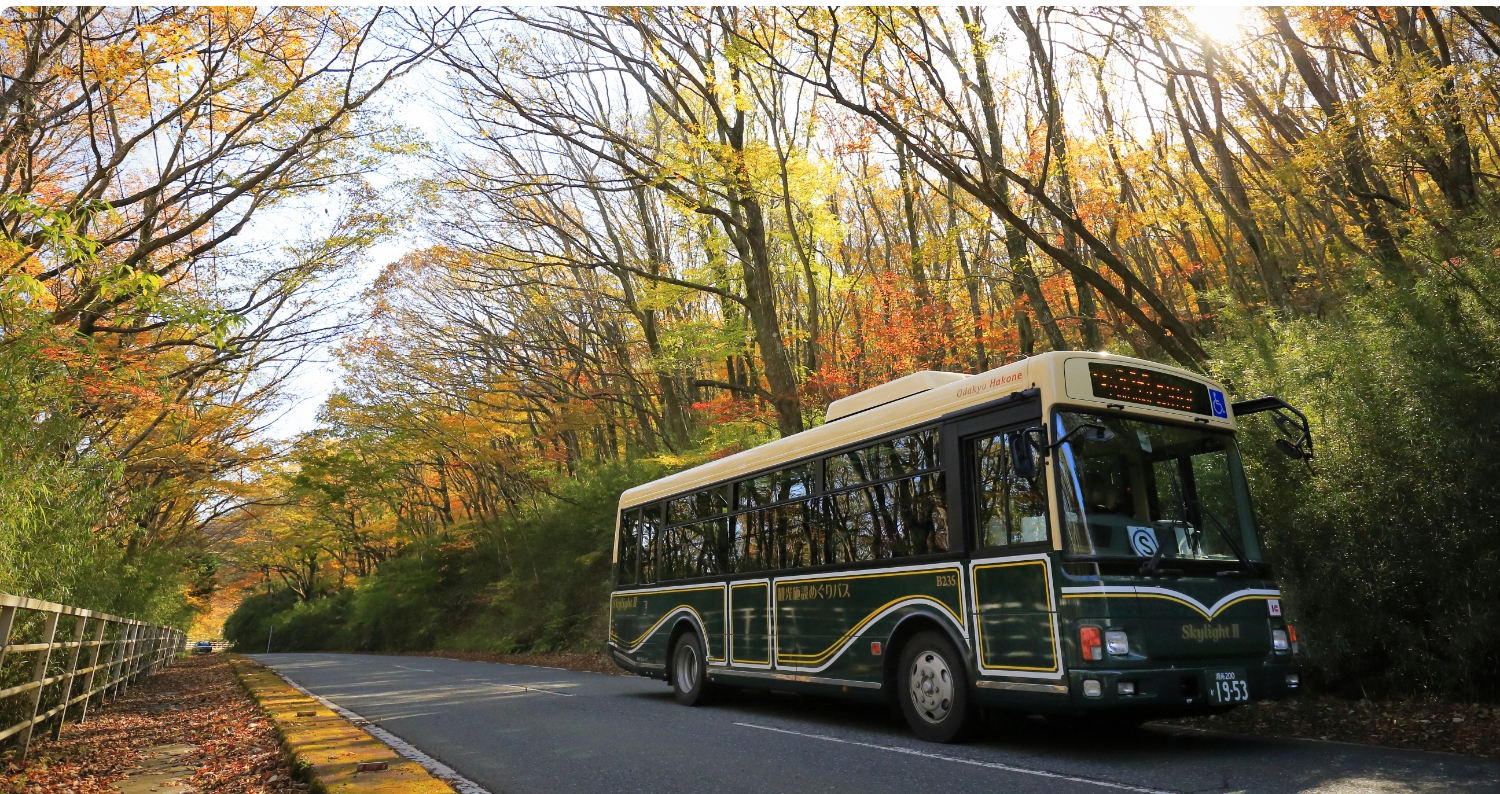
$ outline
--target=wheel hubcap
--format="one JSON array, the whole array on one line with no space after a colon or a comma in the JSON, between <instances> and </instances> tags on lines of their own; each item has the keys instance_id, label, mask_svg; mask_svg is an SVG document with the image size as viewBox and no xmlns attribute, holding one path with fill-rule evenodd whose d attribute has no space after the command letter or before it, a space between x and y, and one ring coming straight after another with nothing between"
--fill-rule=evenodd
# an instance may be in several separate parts
<instances>
[{"instance_id":1,"label":"wheel hubcap","mask_svg":"<svg viewBox=\"0 0 1500 794\"><path fill-rule=\"evenodd\" d=\"M699 672L698 668L699 664L696 649L690 644L685 644L680 648L674 665L678 687L683 692L690 692L694 689Z\"/></svg>"},{"instance_id":2,"label":"wheel hubcap","mask_svg":"<svg viewBox=\"0 0 1500 794\"><path fill-rule=\"evenodd\" d=\"M923 651L914 661L910 670L909 685L911 701L917 712L926 722L934 724L941 723L950 713L953 705L954 691L953 676L945 660L933 651Z\"/></svg>"}]
</instances>

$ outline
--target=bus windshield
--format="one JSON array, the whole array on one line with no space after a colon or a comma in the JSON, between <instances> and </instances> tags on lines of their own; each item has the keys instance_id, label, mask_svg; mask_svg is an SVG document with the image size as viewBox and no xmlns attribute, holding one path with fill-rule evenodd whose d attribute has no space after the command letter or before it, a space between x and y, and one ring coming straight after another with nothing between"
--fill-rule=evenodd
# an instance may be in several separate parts
<instances>
[{"instance_id":1,"label":"bus windshield","mask_svg":"<svg viewBox=\"0 0 1500 794\"><path fill-rule=\"evenodd\" d=\"M1261 559L1246 482L1234 438L1227 432L1076 412L1057 412L1054 422L1055 439L1084 424L1107 428L1113 435L1107 440L1087 440L1081 431L1056 450L1064 519L1065 548L1070 554L1115 557L1214 560L1236 563Z\"/></svg>"}]
</instances>

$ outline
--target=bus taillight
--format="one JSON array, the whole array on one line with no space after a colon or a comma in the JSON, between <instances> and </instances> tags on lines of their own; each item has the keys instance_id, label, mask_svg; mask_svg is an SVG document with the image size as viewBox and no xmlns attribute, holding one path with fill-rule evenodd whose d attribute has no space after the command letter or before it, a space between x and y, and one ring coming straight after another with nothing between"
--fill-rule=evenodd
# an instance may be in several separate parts
<instances>
[{"instance_id":1,"label":"bus taillight","mask_svg":"<svg viewBox=\"0 0 1500 794\"><path fill-rule=\"evenodd\" d=\"M1080 627L1080 647L1084 660L1098 661L1102 659L1103 653L1101 634L1099 627L1089 626Z\"/></svg>"}]
</instances>

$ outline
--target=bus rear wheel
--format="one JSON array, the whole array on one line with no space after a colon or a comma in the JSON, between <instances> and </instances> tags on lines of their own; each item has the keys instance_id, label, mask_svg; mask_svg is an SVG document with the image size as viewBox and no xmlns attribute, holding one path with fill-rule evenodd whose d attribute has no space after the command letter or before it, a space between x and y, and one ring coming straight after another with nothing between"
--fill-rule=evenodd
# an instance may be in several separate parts
<instances>
[{"instance_id":1,"label":"bus rear wheel","mask_svg":"<svg viewBox=\"0 0 1500 794\"><path fill-rule=\"evenodd\" d=\"M972 709L963 659L945 636L933 631L925 631L913 637L903 650L898 676L897 696L907 722L920 739L941 743L952 742L965 736L972 723Z\"/></svg>"},{"instance_id":2,"label":"bus rear wheel","mask_svg":"<svg viewBox=\"0 0 1500 794\"><path fill-rule=\"evenodd\" d=\"M679 703L689 706L699 706L708 702L709 686L705 656L702 644L694 632L688 631L681 635L674 645L672 657L671 675L675 698Z\"/></svg>"}]
</instances>

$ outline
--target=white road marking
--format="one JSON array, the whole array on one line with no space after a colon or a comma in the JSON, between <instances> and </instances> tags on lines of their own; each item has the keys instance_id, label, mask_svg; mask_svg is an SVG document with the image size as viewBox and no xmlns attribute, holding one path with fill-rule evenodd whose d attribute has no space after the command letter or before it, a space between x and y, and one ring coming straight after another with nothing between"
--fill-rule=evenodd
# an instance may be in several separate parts
<instances>
[{"instance_id":1,"label":"white road marking","mask_svg":"<svg viewBox=\"0 0 1500 794\"><path fill-rule=\"evenodd\" d=\"M468 679L464 679L472 682L490 686L501 687L511 690L548 694L566 697L574 697L575 695L571 693L565 693L543 688L523 685L504 684Z\"/></svg>"},{"instance_id":2,"label":"white road marking","mask_svg":"<svg viewBox=\"0 0 1500 794\"><path fill-rule=\"evenodd\" d=\"M357 714L313 693L278 671L271 670L290 686L318 702L361 728L403 756L417 763L432 775L449 784L460 794L492 794L488 790L408 743L404 740Z\"/></svg>"},{"instance_id":3,"label":"white road marking","mask_svg":"<svg viewBox=\"0 0 1500 794\"><path fill-rule=\"evenodd\" d=\"M1131 785L1005 764L983 761L895 746L871 743L741 722L735 722L737 726L830 742L874 749L914 756L1049 778L1147 794L1179 794L1178 792Z\"/></svg>"},{"instance_id":4,"label":"white road marking","mask_svg":"<svg viewBox=\"0 0 1500 794\"><path fill-rule=\"evenodd\" d=\"M525 685L503 684L469 678L463 678L447 673L436 673L441 675L470 683L476 683L503 688L509 691L536 692L573 698L573 694L554 691L548 689ZM392 663L392 666L404 670L428 673L434 673L436 670L417 668L412 668ZM564 668L541 668L548 669L562 670ZM537 667L539 666L525 665L529 667Z\"/></svg>"}]
</instances>

